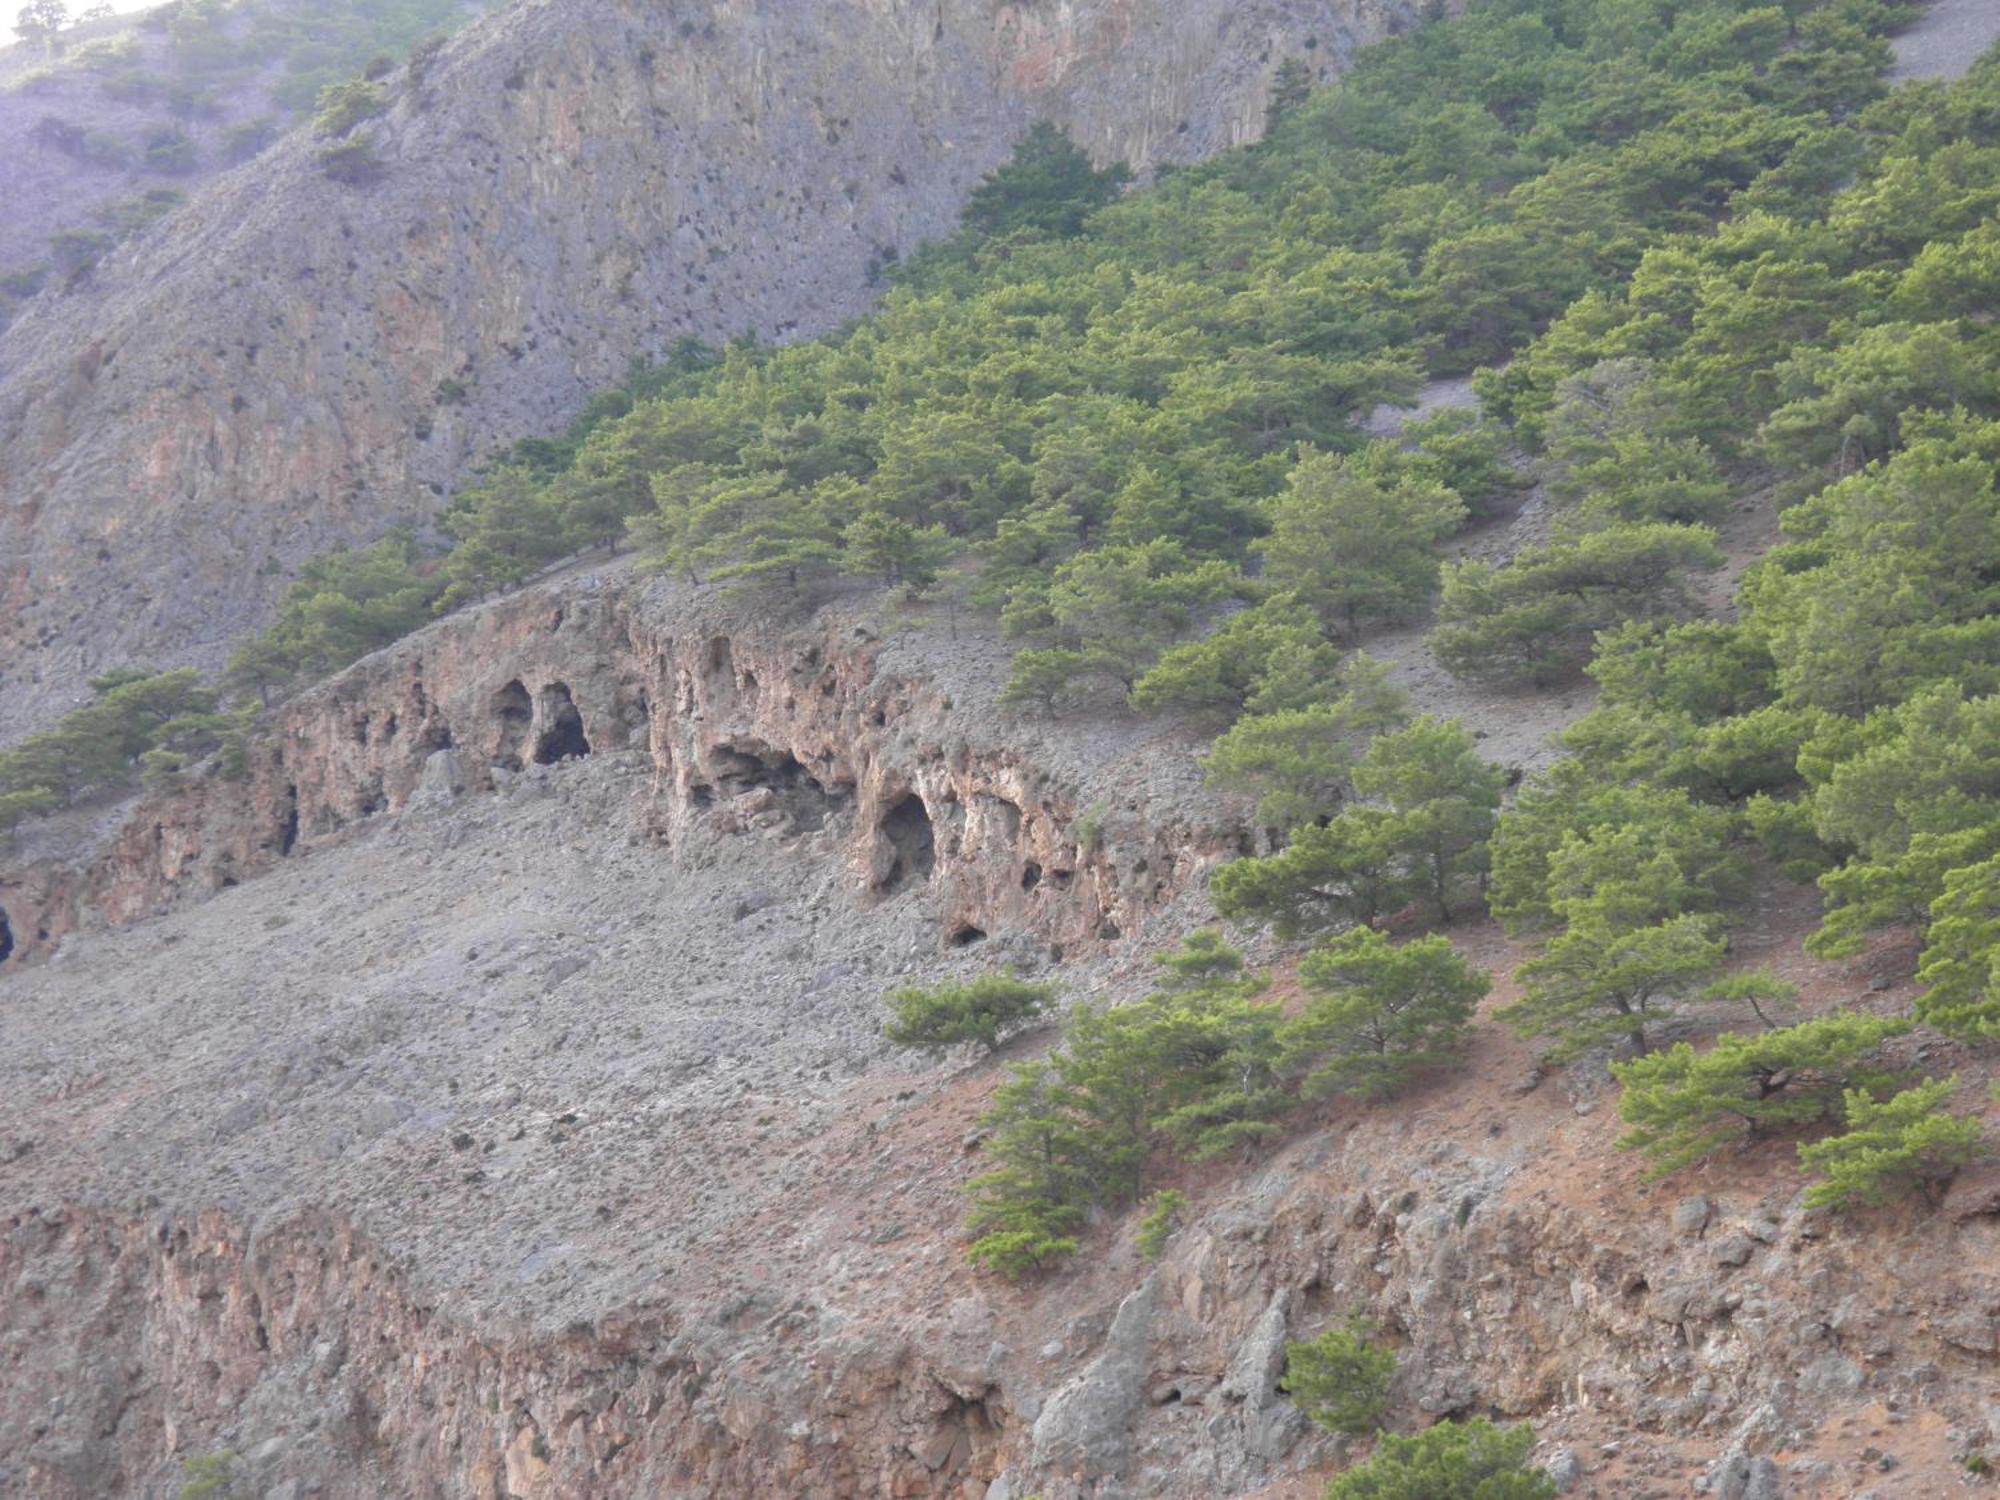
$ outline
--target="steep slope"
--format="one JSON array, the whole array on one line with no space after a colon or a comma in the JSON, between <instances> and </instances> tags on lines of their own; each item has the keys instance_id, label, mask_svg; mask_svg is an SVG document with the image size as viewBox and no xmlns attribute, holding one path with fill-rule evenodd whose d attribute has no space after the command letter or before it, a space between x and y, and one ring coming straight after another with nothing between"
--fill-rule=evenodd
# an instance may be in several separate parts
<instances>
[{"instance_id":1,"label":"steep slope","mask_svg":"<svg viewBox=\"0 0 2000 1500\"><path fill-rule=\"evenodd\" d=\"M720 607L666 586L586 572L446 621L291 707L249 794L183 792L142 809L104 867L138 925L70 933L55 963L9 971L0 1034L10 1114L0 1184L0 1468L49 1498L169 1494L182 1459L229 1449L259 1494L333 1497L910 1496L1303 1494L1338 1451L1274 1391L1283 1343L1360 1304L1398 1330L1408 1410L1533 1416L1590 1496L1665 1493L1721 1463L1797 1495L1943 1494L1957 1456L2000 1439L1989 1403L1997 1197L1987 1176L1963 1182L1943 1217L1807 1215L1785 1141L1660 1187L1609 1147L1618 1122L1590 1075L1545 1078L1526 1046L1483 1023L1466 1071L1388 1105L1315 1107L1246 1173L1232 1160L1177 1175L1195 1206L1157 1267L1138 1257L1125 1224L1057 1274L1022 1287L968 1273L960 1257L961 1186L994 1064L924 1064L881 1044L878 994L897 980L980 971L1001 954L1079 995L1124 996L1145 983L1151 954L1200 917L1203 870L1239 846L1228 808L1203 808L1179 733L1088 715L1041 727L995 711L1003 654L857 594L805 619ZM1776 962L1811 1004L1906 1005L1909 950L1899 937L1844 965L1800 958L1812 904L1798 893L1762 904L1737 939L1741 963ZM1481 923L1454 934L1471 959L1503 975L1522 952ZM1947 1048L1922 1059L1983 1082L1993 1064Z\"/></svg>"},{"instance_id":2,"label":"steep slope","mask_svg":"<svg viewBox=\"0 0 2000 1500\"><path fill-rule=\"evenodd\" d=\"M431 515L470 463L499 442L557 427L628 362L685 334L779 338L829 327L867 305L870 264L949 228L961 199L1036 116L1062 120L1096 153L1147 167L1255 137L1270 75L1288 54L1334 69L1357 44L1414 20L1417 0L1263 0L1251 7L1106 1L1076 6L880 3L766 6L535 1L510 8L464 34L415 79L397 75L392 109L371 127L387 170L364 188L329 182L308 139L294 138L201 194L155 233L110 258L72 295L38 298L0 346L0 730L8 738L71 702L86 674L112 664L216 663L305 555Z\"/></svg>"},{"instance_id":3,"label":"steep slope","mask_svg":"<svg viewBox=\"0 0 2000 1500\"><path fill-rule=\"evenodd\" d=\"M52 48L31 40L0 48L0 138L9 148L0 173L9 211L0 221L0 331L36 288L63 288L83 278L106 250L221 173L255 156L310 108L320 85L390 64L426 33L440 33L469 19L476 7L453 0L405 0L389 6L358 0L253 0L223 8L151 11L78 22L57 32Z\"/></svg>"}]
</instances>

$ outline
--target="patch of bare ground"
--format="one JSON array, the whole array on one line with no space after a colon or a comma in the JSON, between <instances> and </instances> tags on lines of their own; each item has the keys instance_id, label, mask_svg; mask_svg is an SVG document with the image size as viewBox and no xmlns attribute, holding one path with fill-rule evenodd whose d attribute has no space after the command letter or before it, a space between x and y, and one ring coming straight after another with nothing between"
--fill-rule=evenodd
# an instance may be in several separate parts
<instances>
[{"instance_id":1,"label":"patch of bare ground","mask_svg":"<svg viewBox=\"0 0 2000 1500\"><path fill-rule=\"evenodd\" d=\"M2000 41L2000 7L1991 0L1931 0L1917 22L1891 40L1895 58L1888 77L1896 81L1937 80L1946 81L1962 77L1986 51Z\"/></svg>"}]
</instances>

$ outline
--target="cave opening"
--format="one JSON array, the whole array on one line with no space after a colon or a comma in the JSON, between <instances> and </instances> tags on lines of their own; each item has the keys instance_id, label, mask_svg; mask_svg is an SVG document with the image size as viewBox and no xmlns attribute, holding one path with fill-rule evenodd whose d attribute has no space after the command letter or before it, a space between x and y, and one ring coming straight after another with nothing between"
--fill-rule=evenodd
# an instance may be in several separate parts
<instances>
[{"instance_id":1,"label":"cave opening","mask_svg":"<svg viewBox=\"0 0 2000 1500\"><path fill-rule=\"evenodd\" d=\"M987 933L975 925L968 923L959 926L950 935L948 941L950 946L956 948L966 948L977 944L987 939Z\"/></svg>"},{"instance_id":2,"label":"cave opening","mask_svg":"<svg viewBox=\"0 0 2000 1500\"><path fill-rule=\"evenodd\" d=\"M589 757L591 750L581 715L566 684L556 682L544 690L542 696L544 728L533 751L536 764L553 765L561 761Z\"/></svg>"},{"instance_id":3,"label":"cave opening","mask_svg":"<svg viewBox=\"0 0 2000 1500\"><path fill-rule=\"evenodd\" d=\"M277 852L281 858L290 855L296 846L300 831L300 818L296 785L289 785L286 790L283 814L278 835Z\"/></svg>"},{"instance_id":4,"label":"cave opening","mask_svg":"<svg viewBox=\"0 0 2000 1500\"><path fill-rule=\"evenodd\" d=\"M791 752L754 740L718 747L709 760L714 769L715 790L726 798L737 798L763 791L769 794L768 805L784 813L793 832L817 832L846 807L852 796L851 788L828 782Z\"/></svg>"},{"instance_id":5,"label":"cave opening","mask_svg":"<svg viewBox=\"0 0 2000 1500\"><path fill-rule=\"evenodd\" d=\"M524 685L518 679L509 683L495 695L494 710L500 725L500 734L492 762L495 767L513 771L522 770L521 750L526 740L533 717L533 702Z\"/></svg>"},{"instance_id":6,"label":"cave opening","mask_svg":"<svg viewBox=\"0 0 2000 1500\"><path fill-rule=\"evenodd\" d=\"M879 829L894 851L887 875L880 884L887 893L897 891L914 881L928 881L935 867L935 837L931 819L921 797L913 793L900 799L883 819Z\"/></svg>"},{"instance_id":7,"label":"cave opening","mask_svg":"<svg viewBox=\"0 0 2000 1500\"><path fill-rule=\"evenodd\" d=\"M1039 863L1031 861L1025 865L1021 876L1020 885L1023 892L1032 892L1041 884L1043 872Z\"/></svg>"},{"instance_id":8,"label":"cave opening","mask_svg":"<svg viewBox=\"0 0 2000 1500\"><path fill-rule=\"evenodd\" d=\"M4 908L0 908L0 963L4 963L13 954L15 943L10 923Z\"/></svg>"}]
</instances>

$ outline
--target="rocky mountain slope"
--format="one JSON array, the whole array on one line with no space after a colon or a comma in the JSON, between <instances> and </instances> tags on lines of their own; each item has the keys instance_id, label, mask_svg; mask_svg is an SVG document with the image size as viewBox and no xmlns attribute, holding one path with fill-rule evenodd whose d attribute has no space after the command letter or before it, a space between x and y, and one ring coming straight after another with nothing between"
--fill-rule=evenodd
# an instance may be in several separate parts
<instances>
[{"instance_id":1,"label":"rocky mountain slope","mask_svg":"<svg viewBox=\"0 0 2000 1500\"><path fill-rule=\"evenodd\" d=\"M1010 958L1080 994L1123 995L1145 984L1151 954L1201 916L1201 873L1243 845L1233 810L1199 798L1184 736L1121 718L1031 724L995 710L1004 653L860 592L802 618L700 601L671 586L585 570L442 623L289 708L245 795L189 789L142 805L93 862L77 846L0 890L18 937L0 1019L8 1096L0 1341L0 1471L38 1497L172 1494L179 1460L225 1449L266 1496L1123 1495L1302 1494L1337 1451L1274 1392L1282 1343L1359 1304L1400 1332L1409 1409L1534 1416L1575 1494L1673 1494L1706 1475L1717 1494L1941 1495L1956 1457L2000 1438L1987 1393L1996 1301L1992 1181L1970 1177L1919 1234L1891 1212L1833 1223L1806 1213L1782 1143L1658 1188L1608 1148L1617 1121L1587 1072L1546 1080L1523 1045L1484 1025L1466 1073L1388 1107L1317 1109L1247 1173L1225 1161L1182 1178L1196 1209L1157 1267L1138 1259L1127 1224L1071 1269L1023 1288L966 1273L957 1250L968 1146L996 1064L923 1064L879 1040L881 990ZM1760 906L1737 939L1740 963L1775 962L1814 1004L1907 1004L1902 938L1842 965L1803 960L1804 893ZM1487 926L1456 935L1470 957L1502 975L1520 955ZM1977 1059L1925 1055L1925 1066L1981 1076Z\"/></svg>"},{"instance_id":2,"label":"rocky mountain slope","mask_svg":"<svg viewBox=\"0 0 2000 1500\"><path fill-rule=\"evenodd\" d=\"M1154 954L1206 918L1209 869L1265 844L1239 808L1199 784L1196 727L1088 707L1045 718L1005 705L1006 649L955 609L829 582L814 601L730 598L590 560L428 627L279 707L240 781L200 772L118 806L79 807L27 827L0 880L0 1314L0 1493L172 1497L191 1458L263 1497L938 1496L975 1500L1314 1495L1345 1454L1277 1390L1286 1344L1363 1313L1397 1346L1394 1425L1479 1415L1532 1419L1561 1493L1597 1497L1931 1497L1981 1491L2000 1440L2000 1174L1988 1158L1926 1204L1809 1212L1794 1137L1774 1131L1655 1183L1629 1152L1599 1063L1552 1069L1496 1019L1531 948L1470 917L1445 934L1493 982L1464 1059L1389 1102L1300 1103L1270 1140L1203 1164L1159 1156L1147 1176L1189 1200L1162 1256L1140 1254L1135 1212L1092 1209L1081 1254L1020 1285L965 1266L963 1189L1004 1063L1043 1051L1051 1031L929 1063L881 1041L883 990L1012 964L1079 997L1127 998L1149 985ZM1797 1014L1904 1015L1915 1000L1916 936L1897 924L1839 960L1804 956L1819 900L1763 868L1731 912L1728 965L1797 987ZM1460 716L1499 766L1540 765L1591 689L1461 684L1411 624L1363 638L1422 712ZM1919 1030L1889 1044L1897 1068L1949 1078L1990 1132L1995 1055ZM1762 485L1729 501L1709 610L1777 536L1775 491ZM1455 554L1503 563L1551 536L1551 496L1539 490L1452 541ZM1948 0L1904 40L1907 68L1937 68L1938 40L1991 34L1970 0ZM1759 1020L1727 998L1658 1023L1662 1043ZM1256 938L1284 1007L1303 998L1291 951ZM1421 408L1471 399L1443 382Z\"/></svg>"},{"instance_id":3,"label":"rocky mountain slope","mask_svg":"<svg viewBox=\"0 0 2000 1500\"><path fill-rule=\"evenodd\" d=\"M186 13L171 7L70 23L57 33L52 47L31 39L0 47L0 138L9 148L0 175L9 210L0 223L0 336L22 304L41 290L74 291L112 246L144 230L217 176L253 159L310 109L322 83L392 64L424 30L436 36L476 14L476 6L446 0L413 0L393 10L369 9L347 0L257 0L253 5Z\"/></svg>"},{"instance_id":4,"label":"rocky mountain slope","mask_svg":"<svg viewBox=\"0 0 2000 1500\"><path fill-rule=\"evenodd\" d=\"M562 426L587 396L678 336L783 338L832 326L868 304L870 266L950 228L963 198L1036 117L1059 120L1095 153L1146 168L1255 138L1271 74L1288 55L1333 71L1356 45L1414 21L1418 0L1260 0L1251 6L1096 0L1083 4L910 3L625 5L609 0L527 0L470 29L415 78L393 76L391 109L370 127L386 169L366 187L329 182L307 137L294 137L208 189L73 290L36 299L0 345L0 734L9 738L72 703L86 675L114 664L217 664L307 555L432 515L472 462L501 442Z\"/></svg>"}]
</instances>

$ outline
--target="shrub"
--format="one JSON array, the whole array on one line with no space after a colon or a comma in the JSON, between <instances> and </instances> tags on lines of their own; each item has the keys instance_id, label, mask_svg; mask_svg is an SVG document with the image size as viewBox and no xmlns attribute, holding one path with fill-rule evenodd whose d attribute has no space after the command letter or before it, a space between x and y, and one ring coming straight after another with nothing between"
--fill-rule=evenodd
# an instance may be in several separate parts
<instances>
[{"instance_id":1,"label":"shrub","mask_svg":"<svg viewBox=\"0 0 2000 1500\"><path fill-rule=\"evenodd\" d=\"M332 180L350 186L364 186L377 180L387 167L376 151L373 132L362 132L349 139L322 147L315 154L315 159L326 176Z\"/></svg>"},{"instance_id":2,"label":"shrub","mask_svg":"<svg viewBox=\"0 0 2000 1500\"><path fill-rule=\"evenodd\" d=\"M313 126L315 133L323 137L334 138L345 136L362 123L385 112L388 106L387 93L374 81L356 80L327 86L319 95Z\"/></svg>"},{"instance_id":3,"label":"shrub","mask_svg":"<svg viewBox=\"0 0 2000 1500\"><path fill-rule=\"evenodd\" d=\"M1415 1436L1384 1435L1371 1459L1330 1481L1323 1500L1555 1500L1556 1486L1547 1475L1527 1465L1536 1439L1526 1424L1502 1429L1480 1418L1468 1421L1440 1423Z\"/></svg>"},{"instance_id":4,"label":"shrub","mask_svg":"<svg viewBox=\"0 0 2000 1500\"><path fill-rule=\"evenodd\" d=\"M895 1044L937 1053L972 1041L992 1050L1005 1034L1044 1012L1053 1002L1053 991L1047 986L1030 984L1007 974L985 974L968 984L927 989L907 986L892 993L886 999L894 1014L884 1033Z\"/></svg>"},{"instance_id":5,"label":"shrub","mask_svg":"<svg viewBox=\"0 0 2000 1500\"><path fill-rule=\"evenodd\" d=\"M1980 1154L1982 1130L1979 1120L1954 1116L1945 1108L1958 1086L1956 1079L1926 1081L1880 1102L1864 1090L1849 1089L1844 1093L1845 1131L1799 1148L1800 1161L1809 1169L1824 1174L1825 1180L1807 1191L1808 1208L1842 1208L1883 1203L1895 1192L1915 1186L1934 1199L1937 1188Z\"/></svg>"},{"instance_id":6,"label":"shrub","mask_svg":"<svg viewBox=\"0 0 2000 1500\"><path fill-rule=\"evenodd\" d=\"M222 149L224 159L231 164L247 161L262 152L280 133L279 121L273 116L262 116L230 127L224 132Z\"/></svg>"},{"instance_id":7,"label":"shrub","mask_svg":"<svg viewBox=\"0 0 2000 1500\"><path fill-rule=\"evenodd\" d=\"M170 175L182 175L194 170L199 162L195 143L181 131L170 129L157 129L147 133L144 139L144 164L147 170Z\"/></svg>"},{"instance_id":8,"label":"shrub","mask_svg":"<svg viewBox=\"0 0 2000 1500\"><path fill-rule=\"evenodd\" d=\"M232 1450L223 1450L216 1453L189 1458L182 1464L182 1482L176 1500L235 1500L246 1493L240 1484L239 1456Z\"/></svg>"},{"instance_id":9,"label":"shrub","mask_svg":"<svg viewBox=\"0 0 2000 1500\"><path fill-rule=\"evenodd\" d=\"M111 235L97 231L77 230L61 230L50 239L52 261L59 275L70 280L83 276L111 251L116 242Z\"/></svg>"},{"instance_id":10,"label":"shrub","mask_svg":"<svg viewBox=\"0 0 2000 1500\"><path fill-rule=\"evenodd\" d=\"M1282 1389L1307 1416L1327 1430L1356 1437L1374 1431L1390 1407L1390 1386L1397 1368L1394 1353L1374 1346L1375 1327L1366 1319L1351 1316L1344 1324L1331 1329L1313 1341L1287 1343Z\"/></svg>"},{"instance_id":11,"label":"shrub","mask_svg":"<svg viewBox=\"0 0 2000 1500\"><path fill-rule=\"evenodd\" d=\"M977 1179L970 1187L976 1204L967 1226L976 1237L966 1249L969 1262L995 1271L1010 1280L1018 1280L1076 1252L1084 1213L1072 1204L1056 1202L1012 1181L1005 1170Z\"/></svg>"},{"instance_id":12,"label":"shrub","mask_svg":"<svg viewBox=\"0 0 2000 1500\"><path fill-rule=\"evenodd\" d=\"M1137 1237L1137 1249L1143 1260L1156 1261L1163 1254L1173 1229L1186 1204L1186 1196L1177 1190L1168 1189L1156 1192L1150 1200L1147 1213L1141 1221Z\"/></svg>"},{"instance_id":13,"label":"shrub","mask_svg":"<svg viewBox=\"0 0 2000 1500\"><path fill-rule=\"evenodd\" d=\"M1623 1090L1618 1113L1630 1130L1617 1142L1620 1149L1642 1151L1654 1159L1653 1175L1664 1175L1699 1160L1729 1142L1776 1128L1796 1128L1841 1115L1847 1093L1872 1094L1888 1086L1891 1075L1870 1062L1883 1042L1910 1029L1910 1021L1840 1013L1753 1036L1725 1032L1705 1054L1685 1042L1654 1055L1611 1065Z\"/></svg>"}]
</instances>

